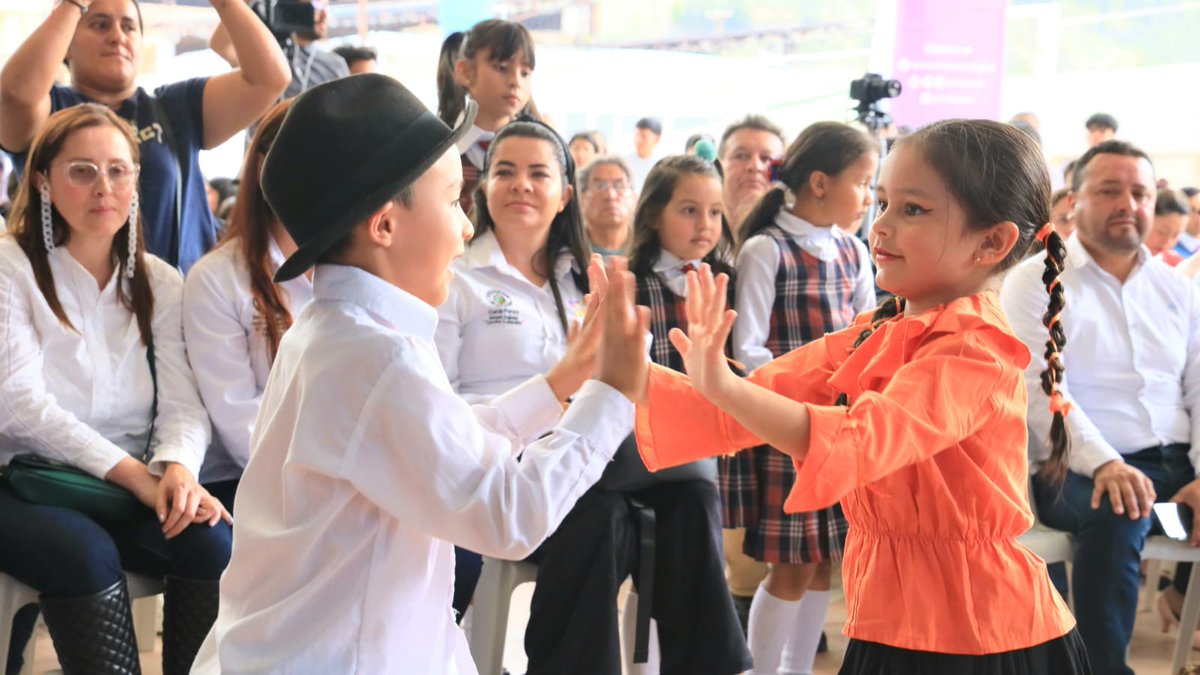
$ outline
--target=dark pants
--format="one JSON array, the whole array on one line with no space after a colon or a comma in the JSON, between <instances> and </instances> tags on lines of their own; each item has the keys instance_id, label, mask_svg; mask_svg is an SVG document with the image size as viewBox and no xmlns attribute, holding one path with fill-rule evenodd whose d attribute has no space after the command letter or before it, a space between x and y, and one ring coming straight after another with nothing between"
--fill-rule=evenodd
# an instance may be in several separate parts
<instances>
[{"instance_id":1,"label":"dark pants","mask_svg":"<svg viewBox=\"0 0 1200 675\"><path fill-rule=\"evenodd\" d=\"M203 487L214 497L219 500L226 509L232 515L234 511L234 503L239 484L241 479L232 479L234 480L216 481L204 484Z\"/></svg>"},{"instance_id":2,"label":"dark pants","mask_svg":"<svg viewBox=\"0 0 1200 675\"><path fill-rule=\"evenodd\" d=\"M1114 514L1108 497L1104 495L1099 510L1091 509L1093 480L1074 473L1068 473L1062 492L1035 477L1034 488L1040 518L1047 526L1074 533L1075 543L1072 591L1079 631L1087 650L1093 671L1098 675L1130 675L1134 672L1126 665L1126 653L1133 629L1138 597L1141 550L1152 525L1149 516L1136 521ZM1159 500L1166 500L1196 477L1187 456L1188 445L1175 444L1151 448L1124 456L1125 463L1143 472L1152 480Z\"/></svg>"},{"instance_id":3,"label":"dark pants","mask_svg":"<svg viewBox=\"0 0 1200 675\"><path fill-rule=\"evenodd\" d=\"M206 525L191 525L172 540L165 540L154 512L147 508L143 517L123 522L100 522L71 509L32 504L15 496L6 483L0 481L0 571L35 589L46 598L72 598L93 595L111 586L121 578L124 570L143 575L161 577L169 575L198 580L218 580L229 560L231 545L231 528L223 522L211 528ZM37 613L22 611L14 627L9 659L23 651Z\"/></svg>"},{"instance_id":4,"label":"dark pants","mask_svg":"<svg viewBox=\"0 0 1200 675\"><path fill-rule=\"evenodd\" d=\"M539 567L525 639L529 674L560 673L611 675L622 672L616 603L619 587L627 576L636 572L639 558L636 518L626 494L593 488L581 498L554 534L530 557ZM655 511L657 526L652 615L658 623L662 674L736 674L750 666L750 659L724 578L719 497L715 485L704 480L660 484L627 494Z\"/></svg>"}]
</instances>

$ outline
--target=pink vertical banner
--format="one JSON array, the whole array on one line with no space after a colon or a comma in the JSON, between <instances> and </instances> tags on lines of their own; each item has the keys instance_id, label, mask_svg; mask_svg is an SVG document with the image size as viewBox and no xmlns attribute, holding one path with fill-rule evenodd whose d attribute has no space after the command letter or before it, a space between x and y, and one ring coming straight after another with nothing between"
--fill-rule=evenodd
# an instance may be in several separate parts
<instances>
[{"instance_id":1,"label":"pink vertical banner","mask_svg":"<svg viewBox=\"0 0 1200 675\"><path fill-rule=\"evenodd\" d=\"M947 118L998 118L1005 51L1005 0L898 0L896 34L892 77L902 82L902 95L890 102L889 111L896 123L916 127Z\"/></svg>"}]
</instances>

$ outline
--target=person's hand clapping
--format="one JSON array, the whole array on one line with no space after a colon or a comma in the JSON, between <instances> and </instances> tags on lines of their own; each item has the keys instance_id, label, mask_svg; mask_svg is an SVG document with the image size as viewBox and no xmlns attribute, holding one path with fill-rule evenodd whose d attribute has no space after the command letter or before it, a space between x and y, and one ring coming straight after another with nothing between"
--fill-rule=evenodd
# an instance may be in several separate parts
<instances>
[{"instance_id":1,"label":"person's hand clapping","mask_svg":"<svg viewBox=\"0 0 1200 675\"><path fill-rule=\"evenodd\" d=\"M636 403L645 403L649 367L646 349L646 335L649 329L650 314L648 308L635 305L636 282L633 274L629 272L627 260L620 256L614 256L608 260L608 293L606 299L603 344L599 379L614 388Z\"/></svg>"},{"instance_id":2,"label":"person's hand clapping","mask_svg":"<svg viewBox=\"0 0 1200 675\"><path fill-rule=\"evenodd\" d=\"M710 266L704 263L699 271L688 272L688 294L685 305L687 324L687 333L675 327L668 336L683 358L686 372L694 388L711 401L719 405L738 383L738 377L731 369L724 350L737 312L726 308L728 276L722 273L714 278Z\"/></svg>"}]
</instances>

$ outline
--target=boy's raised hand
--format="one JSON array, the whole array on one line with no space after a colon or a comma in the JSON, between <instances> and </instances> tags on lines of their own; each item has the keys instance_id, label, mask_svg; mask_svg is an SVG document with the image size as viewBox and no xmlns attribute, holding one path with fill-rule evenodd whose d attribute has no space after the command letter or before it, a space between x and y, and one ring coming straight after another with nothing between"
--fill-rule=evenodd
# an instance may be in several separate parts
<instances>
[{"instance_id":1,"label":"boy's raised hand","mask_svg":"<svg viewBox=\"0 0 1200 675\"><path fill-rule=\"evenodd\" d=\"M649 308L635 305L636 282L632 273L628 272L628 261L622 256L612 256L608 262L608 295L605 302L604 342L602 352L599 379L617 390L636 403L645 403L649 369L646 347L646 335L649 330Z\"/></svg>"},{"instance_id":2,"label":"boy's raised hand","mask_svg":"<svg viewBox=\"0 0 1200 675\"><path fill-rule=\"evenodd\" d=\"M545 377L558 399L564 401L573 395L596 371L597 359L604 331L604 299L608 292L608 280L599 254L593 254L588 266L588 273L590 293L585 297L586 311L582 322L572 322L568 333L568 348L562 359Z\"/></svg>"},{"instance_id":3,"label":"boy's raised hand","mask_svg":"<svg viewBox=\"0 0 1200 675\"><path fill-rule=\"evenodd\" d=\"M737 385L738 378L730 367L725 354L725 347L736 315L734 311L726 308L728 276L722 273L714 278L709 264L702 264L699 272L693 271L688 272L688 292L685 309L688 328L686 334L678 328L671 329L669 340L683 357L685 368L694 388L708 399L719 405L724 395Z\"/></svg>"}]
</instances>

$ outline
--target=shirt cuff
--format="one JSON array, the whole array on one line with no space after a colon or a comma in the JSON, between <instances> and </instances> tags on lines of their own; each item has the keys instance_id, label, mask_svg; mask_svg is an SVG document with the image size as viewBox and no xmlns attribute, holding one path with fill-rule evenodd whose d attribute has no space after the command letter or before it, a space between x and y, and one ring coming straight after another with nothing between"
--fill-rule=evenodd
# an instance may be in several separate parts
<instances>
[{"instance_id":1,"label":"shirt cuff","mask_svg":"<svg viewBox=\"0 0 1200 675\"><path fill-rule=\"evenodd\" d=\"M203 458L195 458L193 453L187 453L181 447L175 446L160 445L154 449L153 456L148 464L148 471L156 477L161 478L166 471L166 463L171 462L179 463L191 472L192 476L199 480L200 466Z\"/></svg>"},{"instance_id":2,"label":"shirt cuff","mask_svg":"<svg viewBox=\"0 0 1200 675\"><path fill-rule=\"evenodd\" d=\"M133 456L114 444L109 443L93 447L76 461L76 467L95 477L103 480L112 469L123 460Z\"/></svg>"},{"instance_id":3,"label":"shirt cuff","mask_svg":"<svg viewBox=\"0 0 1200 675\"><path fill-rule=\"evenodd\" d=\"M805 404L810 418L810 430L808 451L803 461L795 460L796 480L784 504L784 511L790 513L814 511L826 508L840 501L844 494L855 487L860 482L857 455L853 450L859 444L853 436L857 434L858 421L850 416L847 409L841 406L824 406ZM843 448L846 443L845 433L851 435L849 452Z\"/></svg>"},{"instance_id":4,"label":"shirt cuff","mask_svg":"<svg viewBox=\"0 0 1200 675\"><path fill-rule=\"evenodd\" d=\"M1072 449L1070 465L1071 470L1091 480L1096 472L1102 465L1114 460L1124 461L1120 453L1106 444L1082 443Z\"/></svg>"},{"instance_id":5,"label":"shirt cuff","mask_svg":"<svg viewBox=\"0 0 1200 675\"><path fill-rule=\"evenodd\" d=\"M632 432L634 420L634 406L626 397L608 385L596 380L589 380L582 386L568 410L562 417L559 428L573 432L589 440L596 449L602 452L606 458L611 460L620 444Z\"/></svg>"},{"instance_id":6,"label":"shirt cuff","mask_svg":"<svg viewBox=\"0 0 1200 675\"><path fill-rule=\"evenodd\" d=\"M561 418L563 413L562 403L558 400L544 375L538 374L510 390L492 399L491 404L508 420L510 427L524 443L548 433Z\"/></svg>"}]
</instances>

